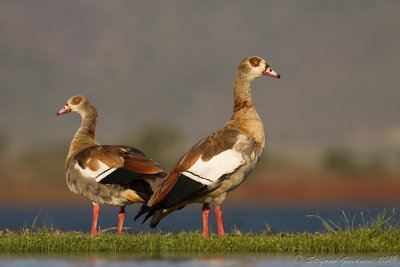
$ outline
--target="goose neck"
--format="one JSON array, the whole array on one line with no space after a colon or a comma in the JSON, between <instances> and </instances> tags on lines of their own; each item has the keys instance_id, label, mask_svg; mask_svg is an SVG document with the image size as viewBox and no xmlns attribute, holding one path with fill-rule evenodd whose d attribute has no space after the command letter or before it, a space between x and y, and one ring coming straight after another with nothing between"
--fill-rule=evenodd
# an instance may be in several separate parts
<instances>
[{"instance_id":1,"label":"goose neck","mask_svg":"<svg viewBox=\"0 0 400 267\"><path fill-rule=\"evenodd\" d=\"M236 112L241 109L243 108L247 108L252 107L254 106L252 101L251 90L250 86L253 79L251 77L238 73L235 80L234 87L234 112Z\"/></svg>"},{"instance_id":2,"label":"goose neck","mask_svg":"<svg viewBox=\"0 0 400 267\"><path fill-rule=\"evenodd\" d=\"M95 109L91 112L81 112L80 114L82 117L81 125L75 134L73 139L72 139L68 155L67 160L78 153L84 149L96 145L100 145L94 138L98 115Z\"/></svg>"}]
</instances>

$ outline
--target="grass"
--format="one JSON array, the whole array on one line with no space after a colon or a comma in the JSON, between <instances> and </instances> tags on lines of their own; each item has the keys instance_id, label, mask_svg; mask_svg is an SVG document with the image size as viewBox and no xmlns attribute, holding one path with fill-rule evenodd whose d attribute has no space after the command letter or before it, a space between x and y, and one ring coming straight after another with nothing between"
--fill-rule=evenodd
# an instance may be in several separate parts
<instances>
[{"instance_id":1,"label":"grass","mask_svg":"<svg viewBox=\"0 0 400 267\"><path fill-rule=\"evenodd\" d=\"M336 253L387 252L400 252L400 233L399 222L394 214L384 212L373 218L367 218L361 211L363 225L354 226L354 216L343 214L340 222L326 221L317 214L312 216L320 219L327 231L323 233L304 233L290 234L284 233L274 234L268 231L263 234L243 234L238 231L221 238L215 235L205 238L198 232L164 233L153 233L123 234L118 237L112 233L103 233L99 236L92 238L81 232L64 232L47 228L38 228L33 225L30 229L26 227L18 232L6 230L0 232L0 253L24 253L28 252L53 253L89 253L93 252L130 253L163 253L167 254L176 253L262 253L267 252L290 253Z\"/></svg>"}]
</instances>

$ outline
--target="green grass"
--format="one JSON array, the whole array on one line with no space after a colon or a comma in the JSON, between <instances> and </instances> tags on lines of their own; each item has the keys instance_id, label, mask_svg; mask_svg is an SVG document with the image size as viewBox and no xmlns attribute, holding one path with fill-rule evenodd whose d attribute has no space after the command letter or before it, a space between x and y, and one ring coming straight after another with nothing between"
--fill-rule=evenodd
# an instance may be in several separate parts
<instances>
[{"instance_id":1,"label":"green grass","mask_svg":"<svg viewBox=\"0 0 400 267\"><path fill-rule=\"evenodd\" d=\"M209 238L202 237L200 233L186 232L176 233L153 233L123 234L119 237L112 233L103 233L99 236L92 238L81 232L62 232L45 228L40 229L33 227L24 229L18 232L6 231L0 232L0 253L23 253L27 252L64 253L80 253L103 252L118 253L122 252L137 253L214 253L260 253L269 252L288 253L292 252L301 253L335 253L386 252L400 252L400 234L399 221L395 219L395 214L385 212L366 221L362 212L363 225L354 226L354 218L343 213L342 224L326 221L318 215L312 215L319 218L326 228L326 233L303 233L291 234L283 233L275 234L268 232L261 234L243 234L237 231L222 238L212 234Z\"/></svg>"}]
</instances>

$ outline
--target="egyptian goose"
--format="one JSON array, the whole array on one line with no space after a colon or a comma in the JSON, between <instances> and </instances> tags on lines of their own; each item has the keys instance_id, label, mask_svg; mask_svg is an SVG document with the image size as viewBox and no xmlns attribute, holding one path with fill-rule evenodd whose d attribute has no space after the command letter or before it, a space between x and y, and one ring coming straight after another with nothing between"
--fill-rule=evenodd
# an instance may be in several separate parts
<instances>
[{"instance_id":1,"label":"egyptian goose","mask_svg":"<svg viewBox=\"0 0 400 267\"><path fill-rule=\"evenodd\" d=\"M149 199L153 192L148 182L150 179L165 178L164 170L155 162L145 156L143 152L135 148L122 145L101 145L94 139L95 131L98 115L96 109L87 97L79 95L70 98L67 103L57 114L58 115L75 112L82 116L81 126L77 131L71 143L66 161L66 181L69 188L72 192L89 198L93 204L93 222L91 232L91 236L100 234L97 230L97 221L99 213L100 204L106 204L120 207L118 228L117 235L121 234L123 222L125 217L125 206L134 203L144 203Z\"/></svg>"},{"instance_id":2,"label":"egyptian goose","mask_svg":"<svg viewBox=\"0 0 400 267\"><path fill-rule=\"evenodd\" d=\"M135 220L147 212L145 220L153 216L149 226L155 227L166 215L191 203L204 203L202 211L203 219L203 236L209 236L208 217L210 213L209 203L214 203L219 236L225 235L222 220L222 212L220 206L228 193L237 187L244 181L259 159L265 146L265 137L263 125L252 101L250 85L255 78L264 75L280 78L280 75L273 71L266 61L258 57L250 57L242 60L238 67L234 87L234 110L231 120L221 129L213 133L196 144L182 157L178 161L169 174L163 181L149 201L141 208Z\"/></svg>"}]
</instances>

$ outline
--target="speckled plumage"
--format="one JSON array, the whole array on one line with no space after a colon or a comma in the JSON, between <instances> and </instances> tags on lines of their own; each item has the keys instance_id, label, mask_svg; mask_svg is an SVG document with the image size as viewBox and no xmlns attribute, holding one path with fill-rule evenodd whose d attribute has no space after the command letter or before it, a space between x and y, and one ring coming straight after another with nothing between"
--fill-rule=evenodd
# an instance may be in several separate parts
<instances>
[{"instance_id":1,"label":"speckled plumage","mask_svg":"<svg viewBox=\"0 0 400 267\"><path fill-rule=\"evenodd\" d=\"M84 96L79 95L69 99L67 103L56 115L64 114L72 111L80 114L82 118L81 126L77 131L71 143L68 155L66 161L66 181L69 189L73 192L88 198L92 201L98 214L98 205L105 204L121 207L121 211L124 215L124 206L135 203L143 203L149 199L153 192L148 180L165 177L164 170L155 162L145 156L143 152L132 147L121 145L100 145L94 138L97 119L97 111L91 102ZM95 218L92 229L92 234L97 234L96 226L97 218ZM120 226L118 230L119 235L121 231L122 225L120 217Z\"/></svg>"},{"instance_id":2,"label":"speckled plumage","mask_svg":"<svg viewBox=\"0 0 400 267\"><path fill-rule=\"evenodd\" d=\"M195 145L182 157L178 161L172 170L148 202L147 206L143 206L136 218L147 212L146 219L153 215L150 226L155 227L166 215L191 203L205 203L203 214L208 208L208 204L212 203L218 208L217 221L220 215L219 229L223 235L222 218L222 213L219 208L228 193L238 187L247 177L258 161L265 146L265 136L263 124L252 101L250 85L254 78L265 75L281 78L278 74L271 69L264 59L256 57L251 57L243 60L238 67L234 87L234 112L230 121L226 123L225 127L208 136ZM223 152L228 150L237 151L241 156L242 161L233 158L235 153L226 154L226 162L237 160L236 165L225 166L221 174L221 166L214 165L206 163L214 157L219 157ZM216 173L220 174L219 180L214 177ZM199 174L206 174L211 177L203 177ZM204 171L200 167L204 165ZM206 223L208 228L208 218ZM225 163L220 160L221 164Z\"/></svg>"}]
</instances>

